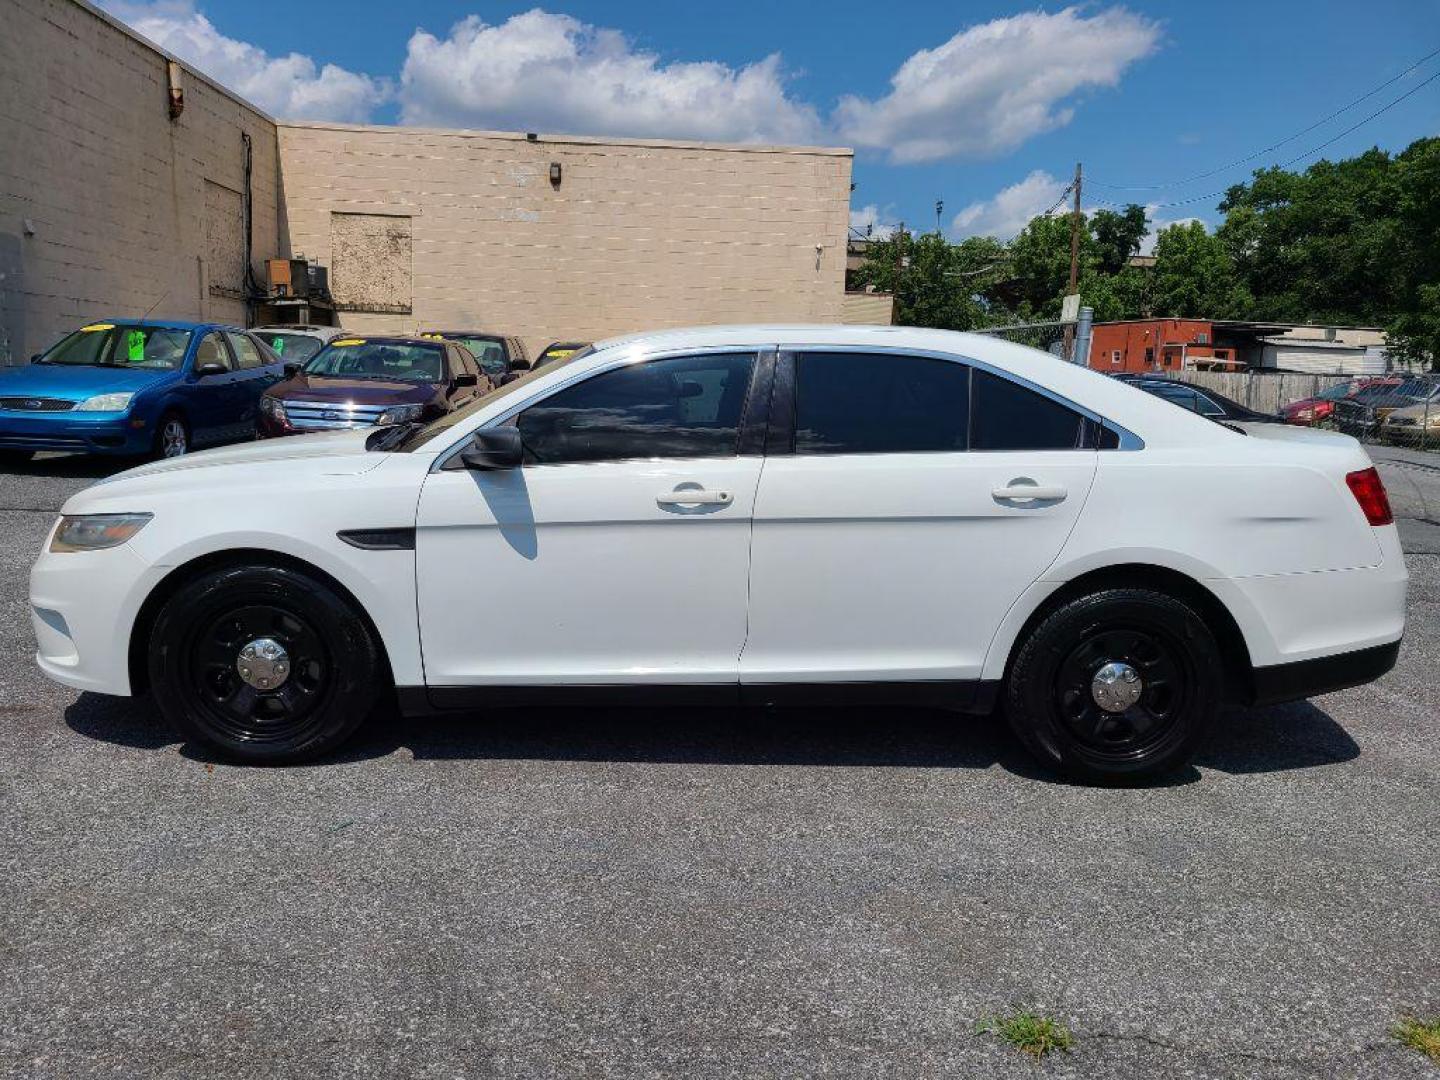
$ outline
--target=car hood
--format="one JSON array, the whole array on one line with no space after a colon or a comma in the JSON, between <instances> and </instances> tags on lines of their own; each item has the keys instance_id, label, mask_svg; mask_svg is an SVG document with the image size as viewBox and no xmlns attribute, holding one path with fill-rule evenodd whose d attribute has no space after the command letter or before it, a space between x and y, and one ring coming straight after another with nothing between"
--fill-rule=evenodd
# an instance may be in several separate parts
<instances>
[{"instance_id":1,"label":"car hood","mask_svg":"<svg viewBox=\"0 0 1440 1080\"><path fill-rule=\"evenodd\" d=\"M285 401L289 399L375 405L394 405L429 402L436 395L436 387L430 384L404 381L315 376L299 373L272 388L268 393Z\"/></svg>"},{"instance_id":2,"label":"car hood","mask_svg":"<svg viewBox=\"0 0 1440 1080\"><path fill-rule=\"evenodd\" d=\"M364 474L382 464L389 454L365 451L365 442L375 429L348 429L239 444L195 453L142 465L101 480L73 496L62 508L63 513L99 512L92 504L105 502L107 510L118 499L130 500L137 506L144 506L143 496L154 491L172 495L189 489L211 494L232 482L227 472L243 477L239 470L258 465L279 469L281 477L292 478L305 473L315 476L340 476Z\"/></svg>"},{"instance_id":3,"label":"car hood","mask_svg":"<svg viewBox=\"0 0 1440 1080\"><path fill-rule=\"evenodd\" d=\"M163 380L177 378L179 373L171 369L49 364L33 364L0 370L0 396L30 396L59 398L79 401L95 395L118 392L136 392Z\"/></svg>"}]
</instances>

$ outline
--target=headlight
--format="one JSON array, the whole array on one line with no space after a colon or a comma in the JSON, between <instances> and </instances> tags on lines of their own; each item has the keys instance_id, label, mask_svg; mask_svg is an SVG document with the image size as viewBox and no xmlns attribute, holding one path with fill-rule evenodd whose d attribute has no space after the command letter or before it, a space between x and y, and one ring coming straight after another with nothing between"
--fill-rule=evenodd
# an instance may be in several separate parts
<instances>
[{"instance_id":1,"label":"headlight","mask_svg":"<svg viewBox=\"0 0 1440 1080\"><path fill-rule=\"evenodd\" d=\"M154 515L147 513L132 514L107 514L62 516L49 545L50 552L92 551L116 547L131 539Z\"/></svg>"},{"instance_id":2,"label":"headlight","mask_svg":"<svg viewBox=\"0 0 1440 1080\"><path fill-rule=\"evenodd\" d=\"M134 392L118 392L99 395L83 401L75 407L74 411L123 411L129 406L134 396Z\"/></svg>"},{"instance_id":3,"label":"headlight","mask_svg":"<svg viewBox=\"0 0 1440 1080\"><path fill-rule=\"evenodd\" d=\"M260 401L261 411L279 421L284 422L288 420L284 404L280 399L269 396L263 396Z\"/></svg>"},{"instance_id":4,"label":"headlight","mask_svg":"<svg viewBox=\"0 0 1440 1080\"><path fill-rule=\"evenodd\" d=\"M375 421L377 426L393 425L418 420L423 413L424 407L421 403L392 407L384 411Z\"/></svg>"}]
</instances>

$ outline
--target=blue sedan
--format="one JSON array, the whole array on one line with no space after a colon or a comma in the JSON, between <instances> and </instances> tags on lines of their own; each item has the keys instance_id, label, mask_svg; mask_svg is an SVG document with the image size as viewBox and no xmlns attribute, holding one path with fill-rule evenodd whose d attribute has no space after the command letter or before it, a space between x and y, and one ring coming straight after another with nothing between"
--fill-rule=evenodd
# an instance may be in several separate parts
<instances>
[{"instance_id":1,"label":"blue sedan","mask_svg":"<svg viewBox=\"0 0 1440 1080\"><path fill-rule=\"evenodd\" d=\"M284 377L284 363L265 344L244 329L207 323L114 320L92 323L68 335L27 366L0 370L0 458L23 461L37 451L71 451L119 455L179 456L198 446L254 438L261 392Z\"/></svg>"}]
</instances>

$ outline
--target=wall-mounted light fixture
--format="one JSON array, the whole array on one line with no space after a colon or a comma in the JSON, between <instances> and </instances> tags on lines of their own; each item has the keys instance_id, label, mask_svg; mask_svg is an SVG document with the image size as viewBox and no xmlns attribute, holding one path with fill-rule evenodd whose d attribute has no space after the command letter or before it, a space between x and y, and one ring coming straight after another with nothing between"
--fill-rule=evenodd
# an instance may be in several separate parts
<instances>
[{"instance_id":1,"label":"wall-mounted light fixture","mask_svg":"<svg viewBox=\"0 0 1440 1080\"><path fill-rule=\"evenodd\" d=\"M552 161L549 166L549 180L552 186L558 189L562 180L562 166L560 162L556 161Z\"/></svg>"},{"instance_id":2,"label":"wall-mounted light fixture","mask_svg":"<svg viewBox=\"0 0 1440 1080\"><path fill-rule=\"evenodd\" d=\"M171 120L177 119L184 110L184 92L181 78L182 74L182 67L176 61L167 61L168 112Z\"/></svg>"}]
</instances>

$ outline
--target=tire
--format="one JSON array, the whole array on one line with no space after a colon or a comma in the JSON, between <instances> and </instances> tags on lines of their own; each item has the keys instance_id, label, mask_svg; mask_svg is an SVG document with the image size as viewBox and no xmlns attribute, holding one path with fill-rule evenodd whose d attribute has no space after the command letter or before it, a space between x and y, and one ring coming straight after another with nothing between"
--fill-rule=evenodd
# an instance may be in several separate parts
<instances>
[{"instance_id":1,"label":"tire","mask_svg":"<svg viewBox=\"0 0 1440 1080\"><path fill-rule=\"evenodd\" d=\"M189 427L178 413L172 411L164 414L157 425L153 454L156 459L179 457L189 453L191 448L191 435Z\"/></svg>"},{"instance_id":2,"label":"tire","mask_svg":"<svg viewBox=\"0 0 1440 1080\"><path fill-rule=\"evenodd\" d=\"M1080 782L1107 786L1139 783L1174 772L1189 761L1213 728L1222 700L1224 669L1218 645L1201 617L1187 604L1167 594L1144 589L1115 589L1090 594L1067 603L1043 619L1020 646L1007 677L1003 697L1007 719L1020 741L1041 762ZM1123 666L1105 674L1120 676L1118 683L1096 689L1096 680L1111 662ZM1125 679L1125 666L1138 677L1138 687Z\"/></svg>"},{"instance_id":3,"label":"tire","mask_svg":"<svg viewBox=\"0 0 1440 1080\"><path fill-rule=\"evenodd\" d=\"M0 465L20 465L28 462L34 457L34 451L15 449L0 449Z\"/></svg>"},{"instance_id":4,"label":"tire","mask_svg":"<svg viewBox=\"0 0 1440 1080\"><path fill-rule=\"evenodd\" d=\"M289 567L247 565L218 569L183 586L164 604L153 627L148 658L150 688L162 713L185 739L195 741L236 762L269 765L296 763L329 754L345 742L386 695L388 666L375 637L359 613L327 584ZM264 641L279 645L283 653L266 656L268 645L242 657L245 646Z\"/></svg>"}]
</instances>

